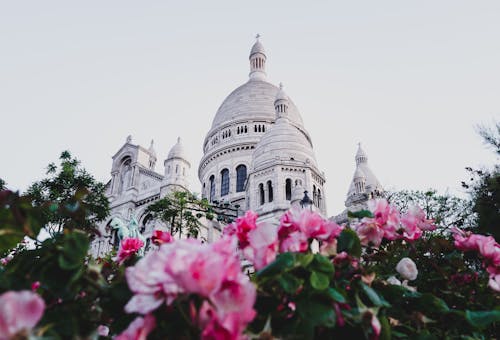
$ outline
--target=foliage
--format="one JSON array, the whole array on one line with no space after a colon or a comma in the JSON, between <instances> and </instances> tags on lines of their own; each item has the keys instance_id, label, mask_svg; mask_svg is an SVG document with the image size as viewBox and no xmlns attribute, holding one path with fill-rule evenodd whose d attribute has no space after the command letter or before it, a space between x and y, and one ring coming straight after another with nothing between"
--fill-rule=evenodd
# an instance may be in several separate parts
<instances>
[{"instance_id":1,"label":"foliage","mask_svg":"<svg viewBox=\"0 0 500 340\"><path fill-rule=\"evenodd\" d=\"M460 227L473 227L477 224L476 220L477 218L473 211L473 202L469 200L463 199L446 193L441 195L434 189L430 189L426 191L412 190L405 190L390 192L387 193L387 198L390 203L394 205L402 212L406 212L410 206L415 205L421 207L429 218L433 219L435 224L439 227L446 228L453 226Z\"/></svg>"},{"instance_id":2,"label":"foliage","mask_svg":"<svg viewBox=\"0 0 500 340\"><path fill-rule=\"evenodd\" d=\"M47 178L32 184L27 191L27 195L31 197L33 204L41 208L44 216L43 223L51 235L66 228L71 230L77 228L85 231L91 235L98 233L96 226L97 223L104 220L108 214L109 204L105 194L105 185L97 181L82 167L77 159L72 157L68 151L63 151L60 156L60 163L59 167L52 163L47 166Z\"/></svg>"},{"instance_id":3,"label":"foliage","mask_svg":"<svg viewBox=\"0 0 500 340\"><path fill-rule=\"evenodd\" d=\"M33 204L33 198L6 190L0 191L0 251L4 256L0 262L0 299L13 291L32 291L43 299L44 312L34 329L25 328L15 337L32 336L55 339L103 338L142 333L150 338L217 339L237 339L246 335L257 338L308 339L358 338L387 339L495 338L500 332L500 246L492 238L443 228L440 233L430 232L435 228L422 209L410 208L403 213L383 200L369 202L369 210L352 213L348 225L340 226L308 210L293 209L284 214L278 226L258 221L256 213L248 212L226 227L221 239L206 245L198 240L176 240L158 235L161 245L141 258L136 246L120 249L121 257L114 253L94 260L88 253L91 240L87 231L77 228L81 222L86 230L97 219L94 205L85 203L88 196L80 194L70 169L43 182L49 194ZM178 237L182 234L197 235L198 219L212 213L207 201L199 201L188 193L175 193L150 210L159 218L171 223ZM61 225L61 232L26 247L26 236L33 239L46 224ZM79 168L73 159L65 157L70 163L62 167ZM432 193L428 212L442 211L431 209L435 198ZM57 190L59 181L68 184ZM459 205L449 205L450 209L458 209ZM1 312L0 323L5 321Z\"/></svg>"},{"instance_id":4,"label":"foliage","mask_svg":"<svg viewBox=\"0 0 500 340\"><path fill-rule=\"evenodd\" d=\"M496 165L493 169L487 170L485 169L481 170L473 169L469 167L466 168L470 175L470 179L466 182L462 182L462 186L468 190L472 198L473 204L473 210L478 216L478 231L487 234L491 234L496 240L500 240L500 166ZM497 122L494 129L489 129L483 126L479 128L479 133L486 144L492 148L497 156L500 155L500 123Z\"/></svg>"},{"instance_id":5,"label":"foliage","mask_svg":"<svg viewBox=\"0 0 500 340\"><path fill-rule=\"evenodd\" d=\"M176 191L149 206L147 209L154 217L159 219L166 223L170 228L172 235L178 235L179 237L183 234L195 238L199 236L201 223L200 220L203 216L208 219L213 219L213 211L206 199L199 200L196 196L186 191Z\"/></svg>"}]
</instances>

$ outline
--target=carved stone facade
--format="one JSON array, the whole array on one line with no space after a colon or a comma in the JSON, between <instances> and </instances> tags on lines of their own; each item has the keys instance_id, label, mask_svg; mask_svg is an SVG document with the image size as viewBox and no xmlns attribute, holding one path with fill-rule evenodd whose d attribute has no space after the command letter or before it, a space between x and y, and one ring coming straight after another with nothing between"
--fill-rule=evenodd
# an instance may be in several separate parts
<instances>
[{"instance_id":1,"label":"carved stone facade","mask_svg":"<svg viewBox=\"0 0 500 340\"><path fill-rule=\"evenodd\" d=\"M281 214L293 205L298 205L306 190L314 203L313 209L326 216L325 176L318 166L313 149L312 139L305 128L300 114L294 103L285 93L282 86L276 86L267 81L265 68L267 57L262 44L258 39L249 53L250 72L248 81L236 89L223 101L214 118L203 144L203 155L198 168L198 176L201 183L202 197L207 198L213 205L238 207L239 214L249 209L256 211L261 219L276 223ZM148 244L153 228L161 225L144 212L148 205L175 190L188 190L188 173L191 166L186 156L180 137L164 161L164 170L161 174L155 171L157 157L152 143L148 149L133 144L130 135L125 143L113 157L110 181L107 194L111 203L111 215L101 228L104 236L94 242L93 254L102 254L111 250L117 243L109 225L114 216L127 221L134 217L138 220L140 230ZM367 158L360 146L356 158L356 171L345 203L348 210L355 210L365 207L367 199L383 195L383 189L367 165ZM204 221L202 236L209 242L219 236L221 227L218 222ZM341 221L347 220L347 210L338 216L331 218Z\"/></svg>"}]
</instances>

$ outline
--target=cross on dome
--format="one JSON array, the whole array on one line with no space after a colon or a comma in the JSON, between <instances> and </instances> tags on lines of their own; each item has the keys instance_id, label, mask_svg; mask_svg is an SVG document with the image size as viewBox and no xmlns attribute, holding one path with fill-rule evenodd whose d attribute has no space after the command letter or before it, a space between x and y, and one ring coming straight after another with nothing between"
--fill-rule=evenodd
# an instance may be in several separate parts
<instances>
[{"instance_id":1,"label":"cross on dome","mask_svg":"<svg viewBox=\"0 0 500 340\"><path fill-rule=\"evenodd\" d=\"M255 38L257 39L255 40L260 40L258 39L262 36L258 33L257 33Z\"/></svg>"}]
</instances>

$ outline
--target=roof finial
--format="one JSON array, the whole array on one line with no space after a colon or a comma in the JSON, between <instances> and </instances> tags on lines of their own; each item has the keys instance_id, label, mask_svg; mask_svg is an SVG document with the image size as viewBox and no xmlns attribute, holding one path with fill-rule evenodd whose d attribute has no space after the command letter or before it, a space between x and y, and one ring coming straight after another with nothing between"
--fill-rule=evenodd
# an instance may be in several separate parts
<instances>
[{"instance_id":1,"label":"roof finial","mask_svg":"<svg viewBox=\"0 0 500 340\"><path fill-rule=\"evenodd\" d=\"M154 139L152 139L150 145L150 147L153 147L154 143Z\"/></svg>"},{"instance_id":2,"label":"roof finial","mask_svg":"<svg viewBox=\"0 0 500 340\"><path fill-rule=\"evenodd\" d=\"M132 135L128 135L126 139L126 143L131 143L132 141Z\"/></svg>"},{"instance_id":3,"label":"roof finial","mask_svg":"<svg viewBox=\"0 0 500 340\"><path fill-rule=\"evenodd\" d=\"M262 35L258 34L255 36L256 40L251 49L249 58L250 64L250 80L266 80L266 75L265 68L266 56L264 48L262 44L259 39Z\"/></svg>"},{"instance_id":4,"label":"roof finial","mask_svg":"<svg viewBox=\"0 0 500 340\"><path fill-rule=\"evenodd\" d=\"M279 89L282 90L283 88L283 84L281 81L279 84Z\"/></svg>"},{"instance_id":5,"label":"roof finial","mask_svg":"<svg viewBox=\"0 0 500 340\"><path fill-rule=\"evenodd\" d=\"M177 143L180 143L181 142L181 138L180 135L177 139Z\"/></svg>"}]
</instances>

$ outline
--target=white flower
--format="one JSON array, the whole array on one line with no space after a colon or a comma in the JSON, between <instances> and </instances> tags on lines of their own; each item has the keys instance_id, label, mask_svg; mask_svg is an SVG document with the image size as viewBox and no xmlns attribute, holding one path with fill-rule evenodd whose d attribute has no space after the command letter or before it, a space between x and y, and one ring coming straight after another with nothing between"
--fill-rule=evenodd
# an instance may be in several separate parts
<instances>
[{"instance_id":1,"label":"white flower","mask_svg":"<svg viewBox=\"0 0 500 340\"><path fill-rule=\"evenodd\" d=\"M109 332L109 328L108 327L104 325L100 325L97 330L99 336L108 336Z\"/></svg>"},{"instance_id":2,"label":"white flower","mask_svg":"<svg viewBox=\"0 0 500 340\"><path fill-rule=\"evenodd\" d=\"M392 276L390 277L386 280L389 284L394 285L401 285L401 281L396 278L395 276Z\"/></svg>"},{"instance_id":3,"label":"white flower","mask_svg":"<svg viewBox=\"0 0 500 340\"><path fill-rule=\"evenodd\" d=\"M403 279L409 280L411 281L416 279L418 275L418 271L415 263L409 258L405 257L400 260L396 267L397 272L400 274Z\"/></svg>"}]
</instances>

